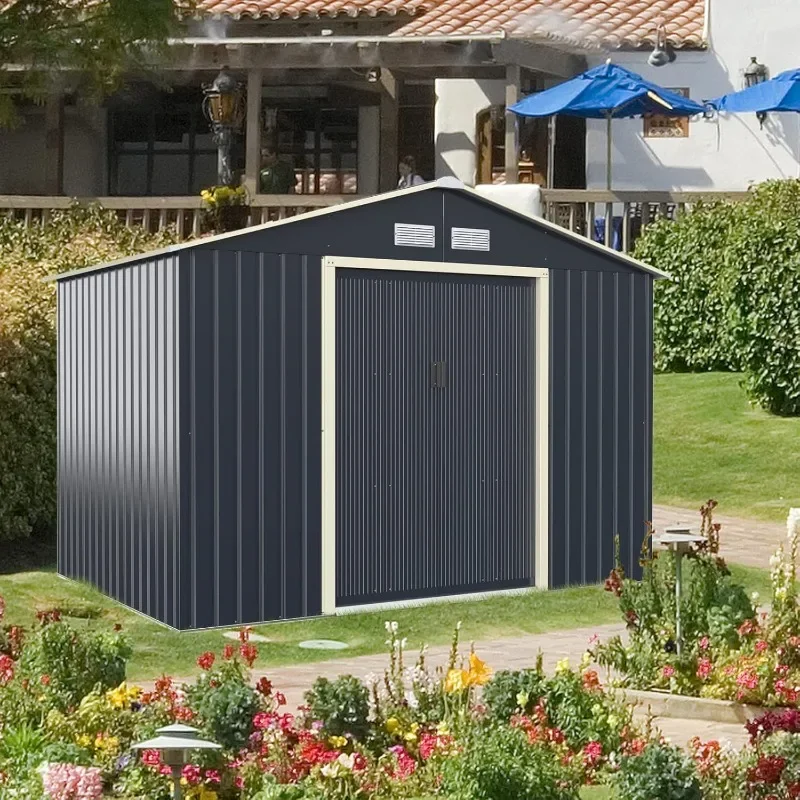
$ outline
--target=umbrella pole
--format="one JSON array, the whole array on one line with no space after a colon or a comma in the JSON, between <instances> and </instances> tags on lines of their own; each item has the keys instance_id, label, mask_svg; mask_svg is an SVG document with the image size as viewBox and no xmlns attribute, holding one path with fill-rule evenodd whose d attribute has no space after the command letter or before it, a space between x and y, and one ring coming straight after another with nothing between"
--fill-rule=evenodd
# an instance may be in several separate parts
<instances>
[{"instance_id":1,"label":"umbrella pole","mask_svg":"<svg viewBox=\"0 0 800 800\"><path fill-rule=\"evenodd\" d=\"M548 129L548 152L547 175L547 187L551 189L555 188L554 183L555 138L556 136L556 117L552 115L549 119Z\"/></svg>"},{"instance_id":2,"label":"umbrella pole","mask_svg":"<svg viewBox=\"0 0 800 800\"><path fill-rule=\"evenodd\" d=\"M612 118L611 113L606 113L606 142L607 146L606 151L606 187L608 191L611 191L612 181L611 165L612 145L611 139L612 129Z\"/></svg>"}]
</instances>

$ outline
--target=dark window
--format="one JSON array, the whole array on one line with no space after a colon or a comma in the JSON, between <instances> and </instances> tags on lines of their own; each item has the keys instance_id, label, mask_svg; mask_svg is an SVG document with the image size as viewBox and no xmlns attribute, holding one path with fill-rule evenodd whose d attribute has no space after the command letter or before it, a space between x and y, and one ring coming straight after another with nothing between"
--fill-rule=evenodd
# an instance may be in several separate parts
<instances>
[{"instance_id":1,"label":"dark window","mask_svg":"<svg viewBox=\"0 0 800 800\"><path fill-rule=\"evenodd\" d=\"M357 174L358 160L358 108L332 108L306 101L303 105L272 107L277 132L267 130L264 136L268 138L276 137L279 157L292 165L296 178L295 192L305 194L355 194L358 190Z\"/></svg>"},{"instance_id":2,"label":"dark window","mask_svg":"<svg viewBox=\"0 0 800 800\"><path fill-rule=\"evenodd\" d=\"M135 91L125 99L112 103L110 110L110 158L109 193L118 196L135 196L194 195L217 181L217 151L201 108L202 94L199 89L160 93L144 92L137 100ZM235 142L233 156L235 169L243 168L243 155L240 142Z\"/></svg>"},{"instance_id":3,"label":"dark window","mask_svg":"<svg viewBox=\"0 0 800 800\"><path fill-rule=\"evenodd\" d=\"M404 84L400 94L398 128L398 154L400 158L411 154L415 159L418 173L426 180L433 180L435 176L435 154L434 117L435 97L433 83L428 84Z\"/></svg>"}]
</instances>

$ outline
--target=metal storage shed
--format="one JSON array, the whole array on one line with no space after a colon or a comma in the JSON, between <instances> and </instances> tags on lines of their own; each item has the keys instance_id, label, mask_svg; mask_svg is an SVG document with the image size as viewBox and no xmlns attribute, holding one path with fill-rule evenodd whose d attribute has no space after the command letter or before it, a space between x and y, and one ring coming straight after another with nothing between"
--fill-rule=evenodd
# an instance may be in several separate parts
<instances>
[{"instance_id":1,"label":"metal storage shed","mask_svg":"<svg viewBox=\"0 0 800 800\"><path fill-rule=\"evenodd\" d=\"M58 276L58 434L59 574L90 581L112 597L177 629L202 628L330 613L347 606L534 586L553 587L601 580L613 564L613 536L619 534L624 565L632 572L651 504L652 378L652 284L659 272L546 222L504 208L455 183L442 181Z\"/></svg>"}]
</instances>

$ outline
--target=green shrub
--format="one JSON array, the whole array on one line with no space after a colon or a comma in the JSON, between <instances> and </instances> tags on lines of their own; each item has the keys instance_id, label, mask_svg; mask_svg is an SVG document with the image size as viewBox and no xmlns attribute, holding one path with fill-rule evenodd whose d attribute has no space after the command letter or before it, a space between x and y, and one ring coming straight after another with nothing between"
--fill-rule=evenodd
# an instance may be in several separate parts
<instances>
[{"instance_id":1,"label":"green shrub","mask_svg":"<svg viewBox=\"0 0 800 800\"><path fill-rule=\"evenodd\" d=\"M483 699L493 718L502 721L508 721L512 716L520 711L529 712L544 692L545 677L541 669L509 670L500 671L494 675L483 691ZM520 701L525 698L524 709Z\"/></svg>"},{"instance_id":2,"label":"green shrub","mask_svg":"<svg viewBox=\"0 0 800 800\"><path fill-rule=\"evenodd\" d=\"M0 221L0 408L0 541L28 536L31 532L44 533L54 530L56 514L55 482L56 466L56 377L55 292L53 285L42 283L42 277L165 246L175 239L170 232L154 235L135 229L127 229L112 212L96 208L77 208L55 214L47 225L29 227L7 220Z\"/></svg>"},{"instance_id":3,"label":"green shrub","mask_svg":"<svg viewBox=\"0 0 800 800\"><path fill-rule=\"evenodd\" d=\"M132 652L131 648L120 634L112 632L79 630L63 622L53 622L42 626L26 640L19 663L20 678L37 687L44 701L40 709L53 708L64 711L77 707L83 698L99 685L103 689L115 688L125 680L126 663ZM46 683L41 679L46 675Z\"/></svg>"},{"instance_id":4,"label":"green shrub","mask_svg":"<svg viewBox=\"0 0 800 800\"><path fill-rule=\"evenodd\" d=\"M313 718L323 723L323 728L328 735L339 736L349 734L359 741L364 741L369 731L369 701L368 690L361 680L350 675L343 675L332 681L322 677L317 678L311 689L305 693L305 698Z\"/></svg>"},{"instance_id":5,"label":"green shrub","mask_svg":"<svg viewBox=\"0 0 800 800\"><path fill-rule=\"evenodd\" d=\"M773 414L800 415L800 310L795 299L800 295L800 180L768 181L754 188L749 197L742 203L702 203L676 221L660 221L648 227L635 248L636 257L671 274L674 280L657 282L654 292L654 356L657 371L741 370L745 373L744 386L751 400Z\"/></svg>"},{"instance_id":6,"label":"green shrub","mask_svg":"<svg viewBox=\"0 0 800 800\"><path fill-rule=\"evenodd\" d=\"M653 742L646 746L640 754L623 757L617 783L620 800L702 800L700 786L693 762L683 751L676 747Z\"/></svg>"},{"instance_id":7,"label":"green shrub","mask_svg":"<svg viewBox=\"0 0 800 800\"><path fill-rule=\"evenodd\" d=\"M571 800L578 797L578 780L571 770L562 764L557 753L543 746L530 744L522 730L505 725L477 728L458 755L445 761L443 767L442 793L451 800Z\"/></svg>"}]
</instances>

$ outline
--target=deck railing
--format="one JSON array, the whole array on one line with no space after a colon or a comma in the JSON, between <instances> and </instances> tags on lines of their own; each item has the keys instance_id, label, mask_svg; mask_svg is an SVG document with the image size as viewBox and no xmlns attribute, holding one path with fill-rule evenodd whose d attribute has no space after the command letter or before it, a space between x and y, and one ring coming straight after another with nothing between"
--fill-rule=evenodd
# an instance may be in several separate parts
<instances>
[{"instance_id":1,"label":"deck railing","mask_svg":"<svg viewBox=\"0 0 800 800\"><path fill-rule=\"evenodd\" d=\"M543 189L541 193L544 217L551 222L627 253L631 251L636 240L643 230L653 221L663 218L672 220L701 200L721 199L739 202L748 196L748 192L653 192L584 190Z\"/></svg>"},{"instance_id":2,"label":"deck railing","mask_svg":"<svg viewBox=\"0 0 800 800\"><path fill-rule=\"evenodd\" d=\"M180 239L201 235L202 213L200 197L188 196L154 197L104 197L88 198L0 195L0 215L21 221L28 225L40 224L47 221L54 211L67 209L76 204L96 204L115 211L128 227L143 227L152 232L163 230L170 226L174 226ZM332 206L356 198L355 195L291 195L257 195L250 200L250 212L248 224L254 225L273 220L283 219L317 209Z\"/></svg>"},{"instance_id":3,"label":"deck railing","mask_svg":"<svg viewBox=\"0 0 800 800\"><path fill-rule=\"evenodd\" d=\"M543 213L548 220L621 251L630 253L637 238L650 223L660 218L674 219L701 199L723 199L737 201L747 198L747 192L657 192L541 189ZM180 239L201 235L201 203L199 197L111 197L83 198L0 195L0 215L5 215L31 225L46 221L54 210L66 209L75 203L97 203L105 208L115 210L128 227L141 226L152 232L174 226ZM250 202L249 225L282 219L355 199L357 195L255 195Z\"/></svg>"}]
</instances>

